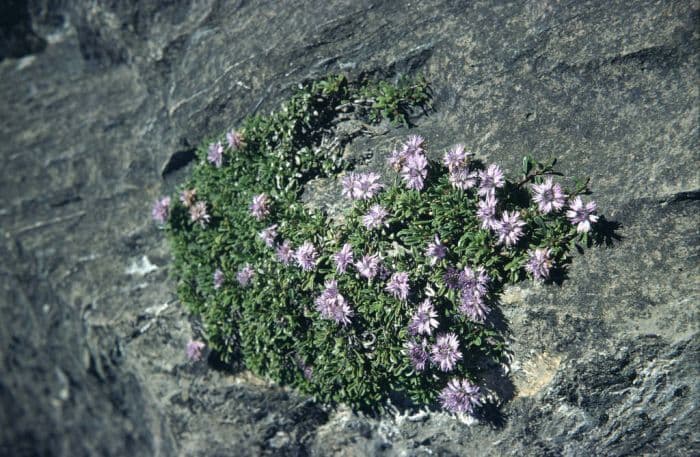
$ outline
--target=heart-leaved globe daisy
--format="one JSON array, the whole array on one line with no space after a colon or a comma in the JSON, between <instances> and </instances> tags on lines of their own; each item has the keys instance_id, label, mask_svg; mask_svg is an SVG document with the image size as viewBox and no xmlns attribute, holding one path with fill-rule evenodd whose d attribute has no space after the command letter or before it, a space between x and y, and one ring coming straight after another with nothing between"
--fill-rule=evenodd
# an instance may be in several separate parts
<instances>
[{"instance_id":1,"label":"heart-leaved globe daisy","mask_svg":"<svg viewBox=\"0 0 700 457\"><path fill-rule=\"evenodd\" d=\"M427 340L424 337L421 341L409 340L406 344L406 352L412 365L416 371L422 371L424 370L429 359L428 344Z\"/></svg>"},{"instance_id":2,"label":"heart-leaved globe daisy","mask_svg":"<svg viewBox=\"0 0 700 457\"><path fill-rule=\"evenodd\" d=\"M409 333L416 335L422 334L430 336L433 330L437 328L439 324L437 319L438 315L433 306L429 298L423 301L417 308L412 317L408 327Z\"/></svg>"},{"instance_id":3,"label":"heart-leaved globe daisy","mask_svg":"<svg viewBox=\"0 0 700 457\"><path fill-rule=\"evenodd\" d=\"M447 250L446 246L442 243L438 235L436 234L433 242L429 243L426 249L425 256L430 258L430 264L433 265L440 259L442 259L446 256Z\"/></svg>"},{"instance_id":4,"label":"heart-leaved globe daisy","mask_svg":"<svg viewBox=\"0 0 700 457\"><path fill-rule=\"evenodd\" d=\"M193 223L199 223L201 227L205 227L209 223L211 218L209 214L208 214L206 202L202 201L199 201L190 207L189 214L190 212L190 218Z\"/></svg>"},{"instance_id":5,"label":"heart-leaved globe daisy","mask_svg":"<svg viewBox=\"0 0 700 457\"><path fill-rule=\"evenodd\" d=\"M551 249L547 248L536 248L534 251L529 249L528 253L529 257L527 262L525 268L532 276L536 281L544 281L549 277L550 269L553 263L550 257L551 253Z\"/></svg>"},{"instance_id":6,"label":"heart-leaved globe daisy","mask_svg":"<svg viewBox=\"0 0 700 457\"><path fill-rule=\"evenodd\" d=\"M516 211L504 211L496 229L499 237L498 242L500 244L504 244L509 247L515 245L523 235L523 227L527 224L520 219L520 214Z\"/></svg>"},{"instance_id":7,"label":"heart-leaved globe daisy","mask_svg":"<svg viewBox=\"0 0 700 457\"><path fill-rule=\"evenodd\" d=\"M486 170L479 171L480 185L479 184L478 194L484 196L494 193L496 188L504 187L505 181L503 173L500 167L495 164L490 164Z\"/></svg>"},{"instance_id":8,"label":"heart-leaved globe daisy","mask_svg":"<svg viewBox=\"0 0 700 457\"><path fill-rule=\"evenodd\" d=\"M324 291L315 300L316 309L324 319L333 320L339 324L346 325L351 323L350 319L354 314L347 301L339 292L336 280L330 280L325 283Z\"/></svg>"},{"instance_id":9,"label":"heart-leaved globe daisy","mask_svg":"<svg viewBox=\"0 0 700 457\"><path fill-rule=\"evenodd\" d=\"M576 231L580 233L589 232L592 224L598 222L598 216L594 214L598 208L594 201L584 204L580 196L576 196L569 204L569 209L566 213L567 218L569 219L571 223L577 226Z\"/></svg>"},{"instance_id":10,"label":"heart-leaved globe daisy","mask_svg":"<svg viewBox=\"0 0 700 457\"><path fill-rule=\"evenodd\" d=\"M251 203L249 207L250 212L257 220L261 220L265 218L270 213L269 202L270 204L269 198L266 194L262 193L254 196Z\"/></svg>"},{"instance_id":11,"label":"heart-leaved globe daisy","mask_svg":"<svg viewBox=\"0 0 700 457\"><path fill-rule=\"evenodd\" d=\"M305 271L310 271L315 268L318 255L314 244L309 241L306 241L295 251L294 256L296 263Z\"/></svg>"},{"instance_id":12,"label":"heart-leaved globe daisy","mask_svg":"<svg viewBox=\"0 0 700 457\"><path fill-rule=\"evenodd\" d=\"M171 198L168 196L159 199L154 203L151 214L154 221L160 224L164 224L167 220L169 215L171 202Z\"/></svg>"},{"instance_id":13,"label":"heart-leaved globe daisy","mask_svg":"<svg viewBox=\"0 0 700 457\"><path fill-rule=\"evenodd\" d=\"M408 280L408 273L404 272L397 272L392 274L385 288L385 289L396 298L400 300L406 300L408 296L410 290Z\"/></svg>"},{"instance_id":14,"label":"heart-leaved globe daisy","mask_svg":"<svg viewBox=\"0 0 700 457\"><path fill-rule=\"evenodd\" d=\"M284 239L283 243L277 245L275 251L275 255L278 261L285 265L289 265L293 259L294 253L289 241Z\"/></svg>"},{"instance_id":15,"label":"heart-leaved globe daisy","mask_svg":"<svg viewBox=\"0 0 700 457\"><path fill-rule=\"evenodd\" d=\"M377 273L379 268L380 260L378 254L365 254L360 260L355 263L355 267L360 275L365 278L370 279L374 277Z\"/></svg>"},{"instance_id":16,"label":"heart-leaved globe daisy","mask_svg":"<svg viewBox=\"0 0 700 457\"><path fill-rule=\"evenodd\" d=\"M437 336L435 344L431 347L431 361L442 371L448 372L453 370L457 362L462 359L462 354L459 349L459 341L456 334L451 332Z\"/></svg>"},{"instance_id":17,"label":"heart-leaved globe daisy","mask_svg":"<svg viewBox=\"0 0 700 457\"><path fill-rule=\"evenodd\" d=\"M533 195L532 197L533 201L537 203L539 211L545 214L555 211L561 210L565 204L566 197L560 185L553 182L553 178L548 177L540 184L532 184Z\"/></svg>"},{"instance_id":18,"label":"heart-leaved globe daisy","mask_svg":"<svg viewBox=\"0 0 700 457\"><path fill-rule=\"evenodd\" d=\"M452 379L439 395L443 408L453 413L465 413L470 415L474 415L474 408L482 406L483 402L479 387L466 379Z\"/></svg>"},{"instance_id":19,"label":"heart-leaved globe daisy","mask_svg":"<svg viewBox=\"0 0 700 457\"><path fill-rule=\"evenodd\" d=\"M216 142L211 144L208 149L207 160L218 168L222 166L223 162L223 154L224 148L221 142Z\"/></svg>"},{"instance_id":20,"label":"heart-leaved globe daisy","mask_svg":"<svg viewBox=\"0 0 700 457\"><path fill-rule=\"evenodd\" d=\"M242 287L246 287L249 285L255 274L255 272L251 265L247 264L239 270L236 276L237 280Z\"/></svg>"},{"instance_id":21,"label":"heart-leaved globe daisy","mask_svg":"<svg viewBox=\"0 0 700 457\"><path fill-rule=\"evenodd\" d=\"M387 210L379 204L375 204L369 208L369 210L362 218L364 226L369 230L381 227L384 223L385 218L388 216Z\"/></svg>"},{"instance_id":22,"label":"heart-leaved globe daisy","mask_svg":"<svg viewBox=\"0 0 700 457\"><path fill-rule=\"evenodd\" d=\"M336 265L336 272L339 274L345 273L348 266L352 264L353 260L353 254L351 245L349 243L345 243L340 251L339 251L333 255L333 260Z\"/></svg>"}]
</instances>

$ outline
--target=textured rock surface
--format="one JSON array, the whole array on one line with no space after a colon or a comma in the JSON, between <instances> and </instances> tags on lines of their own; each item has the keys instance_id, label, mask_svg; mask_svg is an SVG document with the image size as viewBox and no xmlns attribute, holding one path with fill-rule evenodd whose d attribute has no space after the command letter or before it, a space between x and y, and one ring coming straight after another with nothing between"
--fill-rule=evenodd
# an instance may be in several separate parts
<instances>
[{"instance_id":1,"label":"textured rock surface","mask_svg":"<svg viewBox=\"0 0 700 457\"><path fill-rule=\"evenodd\" d=\"M9 2L13 10L0 21L0 156L3 160L0 209L3 318L0 327L0 455L495 455L688 455L700 453L698 393L698 204L699 10L698 1L486 2L413 2L325 1L293 6L283 2L150 1L112 2L33 0ZM600 210L616 223L618 238L575 259L562 285L512 287L504 297L502 309L513 336L512 386L499 391L506 402L489 422L467 425L436 413L365 418L344 410L328 411L302 397L248 376L185 363L183 346L198 329L178 305L168 273L168 246L148 218L151 200L177 183L192 146L254 112L272 110L297 82L331 71L383 75L426 72L433 83L436 112L416 119L415 131L424 135L436 151L457 141L516 172L521 155L557 156L565 174L590 174ZM392 130L351 144L357 152L377 151L366 166L380 167L382 154L403 131Z\"/></svg>"}]
</instances>

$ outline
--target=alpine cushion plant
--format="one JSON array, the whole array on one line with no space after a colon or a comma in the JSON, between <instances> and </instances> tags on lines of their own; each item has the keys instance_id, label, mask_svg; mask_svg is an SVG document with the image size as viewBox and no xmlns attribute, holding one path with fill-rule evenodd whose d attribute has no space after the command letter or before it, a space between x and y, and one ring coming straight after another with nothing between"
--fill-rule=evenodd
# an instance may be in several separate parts
<instances>
[{"instance_id":1,"label":"alpine cushion plant","mask_svg":"<svg viewBox=\"0 0 700 457\"><path fill-rule=\"evenodd\" d=\"M568 253L575 243L584 242L597 219L595 203L581 200L587 183L568 190L554 179L553 161L544 165L526 157L520 179L509 181L498 164L483 165L462 145L456 145L438 162L428 159L429 143L419 135L410 135L388 156L389 176L351 171L339 148L325 148L341 111L367 123L386 118L407 124L408 107L426 104L427 84L403 81L390 90L387 83L350 83L343 77L334 76L303 86L276 114L248 118L241 127L202 145L192 178L183 186L179 199L160 198L153 207L152 217L166 229L174 254L174 271L181 301L203 321L209 346L227 363L239 354L249 370L315 395L322 402L345 402L360 409L381 409L385 399L400 395L418 404L441 405L449 412L475 414L486 400L482 369L485 361L503 362L507 346L497 327L497 297L505 284L527 278L545 282L569 261ZM333 217L300 201L306 183L316 177L334 181L347 204L344 213ZM368 94L382 92L382 109L375 107Z\"/></svg>"}]
</instances>

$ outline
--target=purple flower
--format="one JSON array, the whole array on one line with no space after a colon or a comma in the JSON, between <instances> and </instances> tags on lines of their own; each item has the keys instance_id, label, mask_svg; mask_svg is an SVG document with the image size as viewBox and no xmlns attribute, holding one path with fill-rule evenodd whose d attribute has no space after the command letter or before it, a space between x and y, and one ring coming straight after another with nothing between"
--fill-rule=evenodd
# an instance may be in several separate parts
<instances>
[{"instance_id":1,"label":"purple flower","mask_svg":"<svg viewBox=\"0 0 700 457\"><path fill-rule=\"evenodd\" d=\"M516 244L523 234L523 227L527 224L521 220L518 212L514 211L512 212L504 211L501 219L498 223L497 230L499 238L498 243L500 244L505 243L506 246L511 246Z\"/></svg>"},{"instance_id":2,"label":"purple flower","mask_svg":"<svg viewBox=\"0 0 700 457\"><path fill-rule=\"evenodd\" d=\"M442 403L443 408L453 413L466 413L470 415L474 415L474 408L483 405L479 387L473 384L466 379L459 380L453 378L442 391L439 397Z\"/></svg>"},{"instance_id":3,"label":"purple flower","mask_svg":"<svg viewBox=\"0 0 700 457\"><path fill-rule=\"evenodd\" d=\"M207 211L207 204L203 201L199 201L190 207L190 218L193 223L199 223L204 228L208 222L209 223L211 218Z\"/></svg>"},{"instance_id":4,"label":"purple flower","mask_svg":"<svg viewBox=\"0 0 700 457\"><path fill-rule=\"evenodd\" d=\"M214 273L213 276L213 284L215 289L218 289L222 287L225 278L223 273L222 270L217 268Z\"/></svg>"},{"instance_id":5,"label":"purple flower","mask_svg":"<svg viewBox=\"0 0 700 457\"><path fill-rule=\"evenodd\" d=\"M284 265L288 265L291 263L294 254L291 248L290 242L286 240L281 244L276 247L276 256L278 260Z\"/></svg>"},{"instance_id":6,"label":"purple flower","mask_svg":"<svg viewBox=\"0 0 700 457\"><path fill-rule=\"evenodd\" d=\"M404 164L406 158L406 154L404 150L394 150L387 159L387 164L395 170L393 171L399 172L402 168Z\"/></svg>"},{"instance_id":7,"label":"purple flower","mask_svg":"<svg viewBox=\"0 0 700 457\"><path fill-rule=\"evenodd\" d=\"M532 189L534 194L532 198L538 205L538 210L544 214L560 210L565 206L565 195L561 187L558 183L553 183L553 178L549 177L541 184L533 184Z\"/></svg>"},{"instance_id":8,"label":"purple flower","mask_svg":"<svg viewBox=\"0 0 700 457\"><path fill-rule=\"evenodd\" d=\"M348 265L352 264L353 260L353 254L351 245L349 243L345 243L341 249L341 250L333 255L333 259L336 265L336 271L338 274L345 273Z\"/></svg>"},{"instance_id":9,"label":"purple flower","mask_svg":"<svg viewBox=\"0 0 700 457\"><path fill-rule=\"evenodd\" d=\"M378 254L374 254L370 255L368 254L363 256L361 260L355 263L355 266L358 271L360 275L368 279L372 278L377 274L379 266L380 259Z\"/></svg>"},{"instance_id":10,"label":"purple flower","mask_svg":"<svg viewBox=\"0 0 700 457\"><path fill-rule=\"evenodd\" d=\"M592 224L597 222L598 216L593 214L597 211L597 206L594 201L584 204L580 196L576 196L574 200L569 202L569 210L565 213L570 222L577 225L576 232L583 233L590 231Z\"/></svg>"},{"instance_id":11,"label":"purple flower","mask_svg":"<svg viewBox=\"0 0 700 457\"><path fill-rule=\"evenodd\" d=\"M226 138L229 148L233 150L240 148L243 144L243 136L238 132L234 130L230 130L230 131L226 133Z\"/></svg>"},{"instance_id":12,"label":"purple flower","mask_svg":"<svg viewBox=\"0 0 700 457\"><path fill-rule=\"evenodd\" d=\"M255 272L253 268L247 263L243 268L238 271L237 276L237 280L241 286L246 287L250 282L254 276Z\"/></svg>"},{"instance_id":13,"label":"purple flower","mask_svg":"<svg viewBox=\"0 0 700 457\"><path fill-rule=\"evenodd\" d=\"M457 170L464 170L466 167L468 158L472 154L465 152L465 146L462 144L456 144L453 148L446 152L443 158L443 164L448 168L451 173Z\"/></svg>"},{"instance_id":14,"label":"purple flower","mask_svg":"<svg viewBox=\"0 0 700 457\"><path fill-rule=\"evenodd\" d=\"M408 274L404 272L396 272L390 277L389 281L385 287L385 290L392 294L396 298L402 300L406 300L410 290L408 280Z\"/></svg>"},{"instance_id":15,"label":"purple flower","mask_svg":"<svg viewBox=\"0 0 700 457\"><path fill-rule=\"evenodd\" d=\"M277 236L277 230L278 224L274 224L264 229L259 233L259 237L263 240L268 247L273 247L275 243L275 240Z\"/></svg>"},{"instance_id":16,"label":"purple flower","mask_svg":"<svg viewBox=\"0 0 700 457\"><path fill-rule=\"evenodd\" d=\"M423 338L420 342L413 340L409 340L406 345L406 351L412 365L416 371L423 371L429 358L427 339Z\"/></svg>"},{"instance_id":17,"label":"purple flower","mask_svg":"<svg viewBox=\"0 0 700 457\"><path fill-rule=\"evenodd\" d=\"M445 246L441 242L438 235L436 234L433 242L429 243L426 249L425 256L430 258L430 264L433 265L440 259L445 258L447 250Z\"/></svg>"},{"instance_id":18,"label":"purple flower","mask_svg":"<svg viewBox=\"0 0 700 457\"><path fill-rule=\"evenodd\" d=\"M421 190L424 185L424 180L427 175L427 170L426 168L428 163L426 157L419 151L407 155L405 163L401 171L401 176L405 183L408 189Z\"/></svg>"},{"instance_id":19,"label":"purple flower","mask_svg":"<svg viewBox=\"0 0 700 457\"><path fill-rule=\"evenodd\" d=\"M218 168L222 166L223 160L223 153L224 149L221 142L216 142L211 144L208 149L207 160Z\"/></svg>"},{"instance_id":20,"label":"purple flower","mask_svg":"<svg viewBox=\"0 0 700 457\"><path fill-rule=\"evenodd\" d=\"M194 189L186 189L181 192L180 196L180 200L183 205L187 208L189 208L194 204L196 197L196 189L192 188Z\"/></svg>"},{"instance_id":21,"label":"purple flower","mask_svg":"<svg viewBox=\"0 0 700 457\"><path fill-rule=\"evenodd\" d=\"M409 324L408 329L411 334L414 335L422 334L431 335L433 329L438 327L439 323L437 320L438 315L433 306L429 298L421 303L413 315Z\"/></svg>"},{"instance_id":22,"label":"purple flower","mask_svg":"<svg viewBox=\"0 0 700 457\"><path fill-rule=\"evenodd\" d=\"M495 164L491 164L485 171L479 171L479 177L481 181L478 194L486 196L494 193L496 188L500 188L504 186L505 180L502 171L499 166Z\"/></svg>"},{"instance_id":23,"label":"purple flower","mask_svg":"<svg viewBox=\"0 0 700 457\"><path fill-rule=\"evenodd\" d=\"M157 200L153 205L151 214L154 221L160 224L164 224L167 220L169 215L170 209L171 199L168 195Z\"/></svg>"},{"instance_id":24,"label":"purple flower","mask_svg":"<svg viewBox=\"0 0 700 457\"><path fill-rule=\"evenodd\" d=\"M473 291L482 296L486 294L488 285L490 278L486 272L482 267L477 268L476 271L473 270L466 265L463 270L459 274L459 289Z\"/></svg>"},{"instance_id":25,"label":"purple flower","mask_svg":"<svg viewBox=\"0 0 700 457\"><path fill-rule=\"evenodd\" d=\"M371 230L377 228L381 227L384 222L384 219L387 217L388 213L381 205L377 204L371 206L367 214L363 216L363 223L366 228Z\"/></svg>"},{"instance_id":26,"label":"purple flower","mask_svg":"<svg viewBox=\"0 0 700 457\"><path fill-rule=\"evenodd\" d=\"M267 195L263 193L263 194L256 195L253 197L251 205L249 207L251 213L257 220L261 220L267 216L270 212L269 205L269 199Z\"/></svg>"},{"instance_id":27,"label":"purple flower","mask_svg":"<svg viewBox=\"0 0 700 457\"><path fill-rule=\"evenodd\" d=\"M404 149L406 153L411 154L418 152L419 153L423 153L423 149L422 146L425 140L422 136L418 135L410 135L407 140L404 144Z\"/></svg>"},{"instance_id":28,"label":"purple flower","mask_svg":"<svg viewBox=\"0 0 700 457\"><path fill-rule=\"evenodd\" d=\"M372 173L361 173L358 177L356 188L356 198L365 200L371 198L383 188L383 186L379 181L381 177L379 174L371 172Z\"/></svg>"},{"instance_id":29,"label":"purple flower","mask_svg":"<svg viewBox=\"0 0 700 457\"><path fill-rule=\"evenodd\" d=\"M548 248L536 248L534 251L530 250L528 251L529 259L524 268L532 275L535 280L543 281L549 277L550 268L552 267L552 261L550 257L552 251Z\"/></svg>"},{"instance_id":30,"label":"purple flower","mask_svg":"<svg viewBox=\"0 0 700 457\"><path fill-rule=\"evenodd\" d=\"M354 313L345 299L338 291L337 282L333 280L325 282L325 288L321 295L317 297L315 301L316 309L321 315L325 319L333 320L339 324L346 325L350 323L350 318Z\"/></svg>"},{"instance_id":31,"label":"purple flower","mask_svg":"<svg viewBox=\"0 0 700 457\"><path fill-rule=\"evenodd\" d=\"M497 201L495 195L491 194L487 194L485 199L478 202L478 209L476 215L482 221L481 227L484 229L496 230L498 226L498 220L496 217L496 211Z\"/></svg>"},{"instance_id":32,"label":"purple flower","mask_svg":"<svg viewBox=\"0 0 700 457\"><path fill-rule=\"evenodd\" d=\"M298 265L305 271L310 271L314 269L316 265L317 256L317 252L312 242L306 241L294 252L294 257Z\"/></svg>"},{"instance_id":33,"label":"purple flower","mask_svg":"<svg viewBox=\"0 0 700 457\"><path fill-rule=\"evenodd\" d=\"M203 352L205 348L205 344L201 341L197 340L190 340L186 346L186 355L189 360L193 362L197 362L203 359Z\"/></svg>"},{"instance_id":34,"label":"purple flower","mask_svg":"<svg viewBox=\"0 0 700 457\"><path fill-rule=\"evenodd\" d=\"M452 370L455 366L456 362L462 359L462 354L459 349L459 341L457 337L454 333L448 333L437 336L436 342L431 349L431 361L435 364L439 366L440 370L447 372Z\"/></svg>"},{"instance_id":35,"label":"purple flower","mask_svg":"<svg viewBox=\"0 0 700 457\"><path fill-rule=\"evenodd\" d=\"M475 290L464 289L460 297L460 302L459 311L473 321L480 323L484 322L491 309L486 305L482 294Z\"/></svg>"},{"instance_id":36,"label":"purple flower","mask_svg":"<svg viewBox=\"0 0 700 457\"><path fill-rule=\"evenodd\" d=\"M471 188L475 186L477 181L477 172L473 171L471 172L466 168L458 168L451 171L449 176L449 180L453 187L462 190L466 190Z\"/></svg>"},{"instance_id":37,"label":"purple flower","mask_svg":"<svg viewBox=\"0 0 700 457\"><path fill-rule=\"evenodd\" d=\"M352 200L365 200L373 197L378 191L382 189L383 185L379 183L380 175L376 173L364 173L360 174L350 173L342 178L342 195Z\"/></svg>"}]
</instances>

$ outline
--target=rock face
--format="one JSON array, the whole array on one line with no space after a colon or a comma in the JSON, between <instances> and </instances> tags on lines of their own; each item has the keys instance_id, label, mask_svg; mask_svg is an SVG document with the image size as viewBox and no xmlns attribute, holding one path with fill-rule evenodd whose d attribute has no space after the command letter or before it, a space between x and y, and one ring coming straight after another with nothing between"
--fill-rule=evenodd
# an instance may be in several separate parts
<instances>
[{"instance_id":1,"label":"rock face","mask_svg":"<svg viewBox=\"0 0 700 457\"><path fill-rule=\"evenodd\" d=\"M0 207L3 318L0 324L0 454L17 456L146 455L227 456L256 455L691 455L700 453L698 310L698 204L699 3L695 1L487 2L385 2L375 1L262 2L172 1L106 2L46 0L14 0L0 6L0 119L3 203ZM435 112L416 119L414 132L424 135L436 151L460 140L486 160L498 161L515 173L522 155L557 156L566 175L590 175L598 206L611 222L608 241L575 259L561 285L512 287L501 305L512 335L511 387L493 421L467 425L435 412L362 417L344 409L328 410L297 394L246 375L218 369L214 363L194 365L185 361L183 345L200 331L178 304L168 272L168 250L164 239L148 218L151 201L177 184L196 144L253 113L272 110L299 81L332 72L390 77L423 72L433 81ZM361 152L386 151L406 130L393 129L351 146ZM381 153L369 157L366 167L382 167Z\"/></svg>"}]
</instances>

